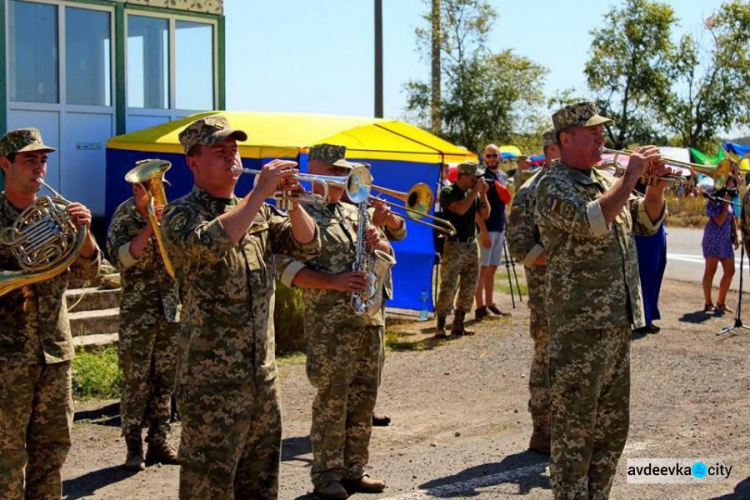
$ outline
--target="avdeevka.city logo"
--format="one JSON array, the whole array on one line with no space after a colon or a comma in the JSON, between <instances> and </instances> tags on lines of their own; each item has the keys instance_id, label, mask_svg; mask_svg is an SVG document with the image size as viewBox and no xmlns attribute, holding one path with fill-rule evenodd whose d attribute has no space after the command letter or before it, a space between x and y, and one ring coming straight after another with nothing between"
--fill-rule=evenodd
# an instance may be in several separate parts
<instances>
[{"instance_id":1,"label":"avdeevka.city logo","mask_svg":"<svg viewBox=\"0 0 750 500\"><path fill-rule=\"evenodd\" d=\"M725 481L730 479L733 467L721 459L659 458L640 458L636 459L627 459L627 482L635 484L700 483Z\"/></svg>"}]
</instances>

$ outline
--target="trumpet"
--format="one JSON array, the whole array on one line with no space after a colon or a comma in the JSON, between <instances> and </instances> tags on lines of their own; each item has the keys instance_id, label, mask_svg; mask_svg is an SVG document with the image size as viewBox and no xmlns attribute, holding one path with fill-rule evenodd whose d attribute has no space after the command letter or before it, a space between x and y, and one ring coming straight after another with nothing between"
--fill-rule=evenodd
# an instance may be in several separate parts
<instances>
[{"instance_id":1,"label":"trumpet","mask_svg":"<svg viewBox=\"0 0 750 500\"><path fill-rule=\"evenodd\" d=\"M372 177L368 169L363 166L357 166L352 168L347 176L331 176L297 173L290 177L302 182L307 182L321 186L325 194L308 193L304 192L291 194L286 191L279 191L274 194L273 199L281 203L280 209L289 210L292 203L315 204L323 204L329 201L329 185L335 186L345 190L350 200L355 203L360 203L367 200L372 186ZM262 170L248 169L235 165L231 167L233 173L260 174Z\"/></svg>"},{"instance_id":2,"label":"trumpet","mask_svg":"<svg viewBox=\"0 0 750 500\"><path fill-rule=\"evenodd\" d=\"M166 271L172 279L175 279L175 273L173 265L168 255L161 230L160 224L156 216L155 209L155 203L165 207L167 202L164 185L164 174L171 166L171 162L160 160L152 159L137 162L135 167L128 172L125 176L125 181L134 184L141 184L146 191L149 197L148 212L148 218L154 230L154 236L156 240L158 248L165 266Z\"/></svg>"},{"instance_id":3,"label":"trumpet","mask_svg":"<svg viewBox=\"0 0 750 500\"><path fill-rule=\"evenodd\" d=\"M618 150L601 147L599 151L603 154L613 154L614 156L612 160L601 165L597 168L606 168L612 166L620 176L623 174L625 169L618 161L618 156L632 156L635 152L631 150ZM652 181L659 180L685 186L693 184L693 180L678 174L667 174L669 175L659 177L650 175L643 175L642 179L644 183L648 184ZM661 156L661 160L665 165L676 167L689 169L693 175L697 170L704 174L700 169L705 168L701 165Z\"/></svg>"},{"instance_id":4,"label":"trumpet","mask_svg":"<svg viewBox=\"0 0 750 500\"><path fill-rule=\"evenodd\" d=\"M431 188L426 184L421 182L416 184L407 192L402 192L386 188L372 185L372 189L401 200L404 202L404 206L391 202L370 194L369 198L382 202L390 206L404 210L407 217L415 222L431 227L436 230L452 236L456 234L456 229L449 221L435 216L429 215L429 211L433 204L434 198ZM422 220L424 218L432 219L435 223L432 223Z\"/></svg>"}]
</instances>

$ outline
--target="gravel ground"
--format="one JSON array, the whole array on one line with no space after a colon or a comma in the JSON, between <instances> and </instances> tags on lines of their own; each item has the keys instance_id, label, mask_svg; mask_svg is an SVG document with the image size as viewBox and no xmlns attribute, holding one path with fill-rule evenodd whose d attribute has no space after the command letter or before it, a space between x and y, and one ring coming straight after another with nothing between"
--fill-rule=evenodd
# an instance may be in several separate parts
<instances>
[{"instance_id":1,"label":"gravel ground","mask_svg":"<svg viewBox=\"0 0 750 500\"><path fill-rule=\"evenodd\" d=\"M371 476L388 480L388 489L381 495L356 495L352 498L405 500L438 497L503 499L517 497L551 499L547 457L526 450L531 430L530 416L526 410L528 370L533 345L527 333L528 313L525 304L518 304L511 319L495 319L471 326L478 335L435 344L422 329L433 324L414 323L397 326L409 343L423 340L424 350L388 352L378 409L394 418L391 427L374 429L371 447ZM700 284L666 281L662 291L660 333L635 340L632 345L632 384L630 436L612 491L611 499L662 499L750 498L750 456L747 417L750 413L750 360L750 329L737 335L716 337L717 330L734 324L734 317L703 315ZM73 448L64 469L64 498L136 499L177 499L178 467L158 465L136 475L119 470L126 451L114 418L97 423L81 422L75 425ZM280 500L312 498L309 471L311 456L308 438L312 392L302 365L281 367L284 420L284 436ZM630 458L718 459L733 467L729 479L713 484L635 485L626 482L626 460ZM501 308L510 308L510 297L499 295L497 301ZM728 303L736 306L736 296L730 295ZM180 428L177 424L173 437L177 441Z\"/></svg>"}]
</instances>

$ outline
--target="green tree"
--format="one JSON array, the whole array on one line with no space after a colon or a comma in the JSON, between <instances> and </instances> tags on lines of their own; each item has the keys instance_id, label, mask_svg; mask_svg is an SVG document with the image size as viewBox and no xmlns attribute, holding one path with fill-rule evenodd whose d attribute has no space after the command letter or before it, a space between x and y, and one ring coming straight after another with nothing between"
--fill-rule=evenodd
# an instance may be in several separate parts
<instances>
[{"instance_id":1,"label":"green tree","mask_svg":"<svg viewBox=\"0 0 750 500\"><path fill-rule=\"evenodd\" d=\"M543 114L538 110L544 100L542 88L547 70L526 58L517 56L510 49L493 55L486 46L487 35L497 14L487 1L480 0L442 0L440 9L441 83L442 98L439 103L440 130L434 132L450 141L464 146L473 151L490 142L507 142L514 132L536 131L539 122L534 117ZM419 122L423 124L434 123L430 84L423 81L412 81L407 84L407 110L416 114ZM428 54L433 37L430 28L418 28L416 32L419 47L423 54ZM433 26L432 11L424 17L429 27ZM433 3L427 2L429 8Z\"/></svg>"},{"instance_id":2,"label":"green tree","mask_svg":"<svg viewBox=\"0 0 750 500\"><path fill-rule=\"evenodd\" d=\"M667 74L673 80L670 89L655 100L655 109L669 132L676 136L676 141L680 146L702 149L713 149L718 135L730 133L736 127L750 124L750 2L735 0L722 5L717 12L705 21L704 26L709 35L710 46L706 49L690 35L684 36L681 40L674 60Z\"/></svg>"},{"instance_id":3,"label":"green tree","mask_svg":"<svg viewBox=\"0 0 750 500\"><path fill-rule=\"evenodd\" d=\"M626 0L623 6L611 8L603 17L602 28L590 31L593 37L590 60L586 63L585 72L589 88L595 92L601 113L613 118L616 123L605 127L605 134L614 148L621 149L633 143L654 143L658 135L650 105L655 96L664 95L668 90L671 83L664 69L672 64L675 48L669 39L672 28L677 22L673 9L667 5L646 0Z\"/></svg>"}]
</instances>

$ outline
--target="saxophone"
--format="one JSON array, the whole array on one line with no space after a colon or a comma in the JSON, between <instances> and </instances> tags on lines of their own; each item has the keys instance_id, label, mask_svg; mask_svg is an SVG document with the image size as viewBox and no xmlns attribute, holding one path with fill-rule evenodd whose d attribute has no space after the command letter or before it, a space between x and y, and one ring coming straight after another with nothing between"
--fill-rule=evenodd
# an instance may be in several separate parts
<instances>
[{"instance_id":1,"label":"saxophone","mask_svg":"<svg viewBox=\"0 0 750 500\"><path fill-rule=\"evenodd\" d=\"M365 228L368 222L367 201L358 204L358 216L357 239L355 253L355 260L351 269L365 273L366 285L364 291L352 293L352 305L357 315L372 317L380 312L383 300L383 287L392 267L396 262L395 258L388 253L377 249L373 250L364 242Z\"/></svg>"}]
</instances>

